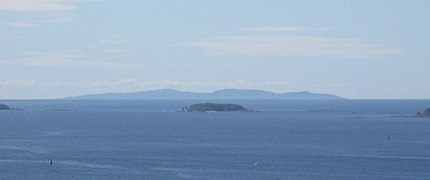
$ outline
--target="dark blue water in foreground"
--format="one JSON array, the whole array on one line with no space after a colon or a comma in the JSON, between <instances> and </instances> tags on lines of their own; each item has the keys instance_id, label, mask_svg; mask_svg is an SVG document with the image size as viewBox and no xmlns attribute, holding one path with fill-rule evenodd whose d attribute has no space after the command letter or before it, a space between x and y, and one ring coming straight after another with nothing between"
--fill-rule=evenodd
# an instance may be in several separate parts
<instances>
[{"instance_id":1,"label":"dark blue water in foreground","mask_svg":"<svg viewBox=\"0 0 430 180\"><path fill-rule=\"evenodd\" d=\"M0 179L278 179L430 179L430 119L403 116L412 115L430 106L430 100L351 100L344 101L225 101L243 105L259 112L245 113L184 113L175 111L198 101L4 101L0 102L23 111L0 111ZM49 165L49 159L53 159L53 165Z\"/></svg>"}]
</instances>

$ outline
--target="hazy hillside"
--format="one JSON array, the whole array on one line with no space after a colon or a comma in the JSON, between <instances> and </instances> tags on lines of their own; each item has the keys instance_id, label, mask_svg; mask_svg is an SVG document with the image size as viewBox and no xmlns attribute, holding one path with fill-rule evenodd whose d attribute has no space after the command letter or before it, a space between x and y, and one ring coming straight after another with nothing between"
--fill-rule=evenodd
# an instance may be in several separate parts
<instances>
[{"instance_id":1,"label":"hazy hillside","mask_svg":"<svg viewBox=\"0 0 430 180\"><path fill-rule=\"evenodd\" d=\"M211 93L201 93L181 91L172 89L163 89L159 90L155 90L138 92L126 93L111 93L88 95L73 97L69 97L65 99L77 99L100 100L122 100L120 99L128 100L137 99L135 100L154 99L158 99L162 100L165 99L174 100L197 99L212 100L233 99L243 100L247 99L254 100L335 100L344 99L344 98L337 96L329 94L323 94L307 92L308 91L301 92L283 93L279 94L268 91L256 90L230 89L219 90Z\"/></svg>"}]
</instances>

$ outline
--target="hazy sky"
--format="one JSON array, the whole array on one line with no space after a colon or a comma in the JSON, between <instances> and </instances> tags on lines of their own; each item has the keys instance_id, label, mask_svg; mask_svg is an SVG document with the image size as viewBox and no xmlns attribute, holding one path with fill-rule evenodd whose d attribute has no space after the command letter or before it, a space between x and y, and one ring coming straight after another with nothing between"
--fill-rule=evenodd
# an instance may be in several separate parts
<instances>
[{"instance_id":1,"label":"hazy sky","mask_svg":"<svg viewBox=\"0 0 430 180\"><path fill-rule=\"evenodd\" d=\"M168 88L205 92L226 88L262 89L278 92L306 91L330 93L349 98L430 98L430 0L418 0L358 0L354 1L340 0L289 1L284 0L91 0L0 0L0 99L23 98L52 98L104 92L124 92Z\"/></svg>"}]
</instances>

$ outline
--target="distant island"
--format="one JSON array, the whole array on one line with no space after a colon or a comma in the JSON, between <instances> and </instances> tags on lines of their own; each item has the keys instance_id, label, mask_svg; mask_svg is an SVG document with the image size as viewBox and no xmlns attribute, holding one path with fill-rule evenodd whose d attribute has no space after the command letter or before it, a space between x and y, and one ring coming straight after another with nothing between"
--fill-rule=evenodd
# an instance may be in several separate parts
<instances>
[{"instance_id":1,"label":"distant island","mask_svg":"<svg viewBox=\"0 0 430 180\"><path fill-rule=\"evenodd\" d=\"M276 93L268 91L258 90L232 89L227 89L219 90L209 93L203 93L182 91L171 89L162 89L156 90L137 92L125 93L111 93L88 95L73 97L69 97L64 99L79 100L341 100L346 99L341 97L329 94L314 93L305 91L301 92L281 93Z\"/></svg>"},{"instance_id":2,"label":"distant island","mask_svg":"<svg viewBox=\"0 0 430 180\"><path fill-rule=\"evenodd\" d=\"M10 110L12 109L8 106L3 104L0 104L0 110Z\"/></svg>"},{"instance_id":3,"label":"distant island","mask_svg":"<svg viewBox=\"0 0 430 180\"><path fill-rule=\"evenodd\" d=\"M420 112L419 111L418 116L426 117L430 117L430 108L425 109L423 112Z\"/></svg>"},{"instance_id":4,"label":"distant island","mask_svg":"<svg viewBox=\"0 0 430 180\"><path fill-rule=\"evenodd\" d=\"M202 103L198 104L194 104L188 107L183 108L183 111L186 112L235 112L233 111L240 112L249 112L251 111L247 109L240 105L234 104L224 104L206 103Z\"/></svg>"}]
</instances>

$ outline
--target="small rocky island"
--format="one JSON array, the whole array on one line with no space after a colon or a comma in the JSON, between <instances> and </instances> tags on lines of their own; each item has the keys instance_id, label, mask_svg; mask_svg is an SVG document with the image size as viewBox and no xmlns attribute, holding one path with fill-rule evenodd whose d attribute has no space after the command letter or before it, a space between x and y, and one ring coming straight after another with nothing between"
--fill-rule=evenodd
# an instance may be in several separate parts
<instances>
[{"instance_id":1,"label":"small rocky island","mask_svg":"<svg viewBox=\"0 0 430 180\"><path fill-rule=\"evenodd\" d=\"M247 109L240 105L234 104L224 104L206 103L202 103L198 104L194 104L188 107L184 107L182 110L182 111L187 112L249 112L251 111Z\"/></svg>"},{"instance_id":2,"label":"small rocky island","mask_svg":"<svg viewBox=\"0 0 430 180\"><path fill-rule=\"evenodd\" d=\"M8 106L3 104L0 104L0 110L10 110L12 109Z\"/></svg>"},{"instance_id":3,"label":"small rocky island","mask_svg":"<svg viewBox=\"0 0 430 180\"><path fill-rule=\"evenodd\" d=\"M418 116L425 117L430 117L430 108L428 108L422 112L420 112L419 111Z\"/></svg>"}]
</instances>

